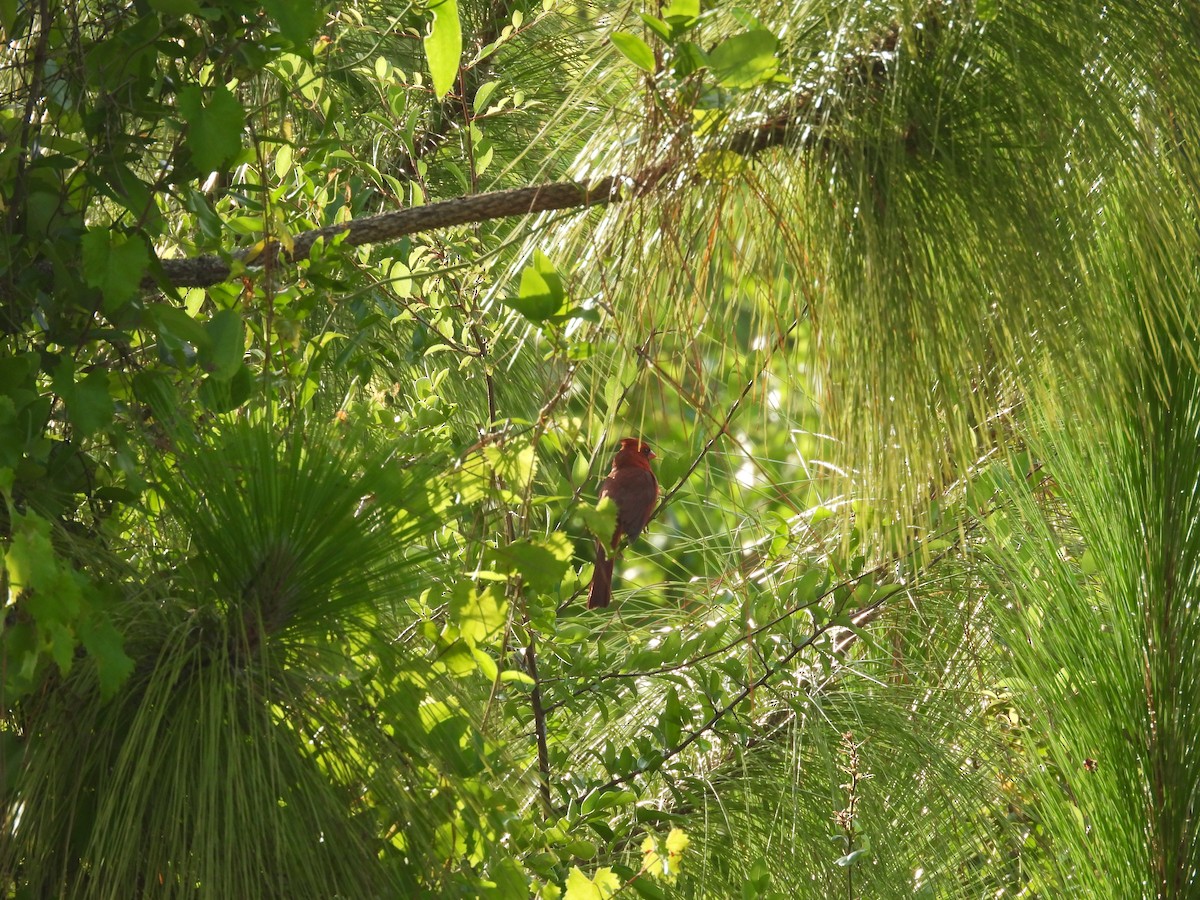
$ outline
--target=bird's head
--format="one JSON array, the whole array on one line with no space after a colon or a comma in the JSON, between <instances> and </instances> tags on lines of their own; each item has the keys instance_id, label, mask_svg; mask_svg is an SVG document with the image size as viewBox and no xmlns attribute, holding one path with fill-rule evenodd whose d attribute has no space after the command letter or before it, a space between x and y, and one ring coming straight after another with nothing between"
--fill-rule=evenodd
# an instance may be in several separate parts
<instances>
[{"instance_id":1,"label":"bird's head","mask_svg":"<svg viewBox=\"0 0 1200 900\"><path fill-rule=\"evenodd\" d=\"M656 454L651 449L648 444L637 438L631 437L625 437L620 442L617 459L631 461L638 458L647 461L656 458Z\"/></svg>"}]
</instances>

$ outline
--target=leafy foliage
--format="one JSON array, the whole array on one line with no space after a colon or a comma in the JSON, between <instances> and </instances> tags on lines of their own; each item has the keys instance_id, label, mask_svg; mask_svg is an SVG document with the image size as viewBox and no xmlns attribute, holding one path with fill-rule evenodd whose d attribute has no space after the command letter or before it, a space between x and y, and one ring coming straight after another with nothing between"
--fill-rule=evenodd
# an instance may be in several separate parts
<instances>
[{"instance_id":1,"label":"leafy foliage","mask_svg":"<svg viewBox=\"0 0 1200 900\"><path fill-rule=\"evenodd\" d=\"M404 5L0 2L0 587L0 885L11 896L731 896L1185 896L1197 865L1195 636L1197 455L1196 188L1196 21L1176 4L986 2L588 5L450 0ZM611 537L616 511L593 496L617 440L630 433L653 443L663 500L643 538L622 550L617 601L603 616L583 608L594 539ZM462 214L454 199L570 179L575 199L514 220ZM343 226L401 210L434 209L438 225L372 244L348 241ZM180 282L172 265L212 258L229 274Z\"/></svg>"}]
</instances>

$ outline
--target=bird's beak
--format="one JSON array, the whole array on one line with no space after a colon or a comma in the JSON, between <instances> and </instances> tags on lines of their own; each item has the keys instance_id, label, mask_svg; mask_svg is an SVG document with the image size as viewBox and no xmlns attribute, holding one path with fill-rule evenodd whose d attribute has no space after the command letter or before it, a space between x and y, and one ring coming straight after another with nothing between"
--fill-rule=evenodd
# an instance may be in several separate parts
<instances>
[{"instance_id":1,"label":"bird's beak","mask_svg":"<svg viewBox=\"0 0 1200 900\"><path fill-rule=\"evenodd\" d=\"M647 458L649 459L653 459L657 458L657 456L652 449L647 454Z\"/></svg>"}]
</instances>

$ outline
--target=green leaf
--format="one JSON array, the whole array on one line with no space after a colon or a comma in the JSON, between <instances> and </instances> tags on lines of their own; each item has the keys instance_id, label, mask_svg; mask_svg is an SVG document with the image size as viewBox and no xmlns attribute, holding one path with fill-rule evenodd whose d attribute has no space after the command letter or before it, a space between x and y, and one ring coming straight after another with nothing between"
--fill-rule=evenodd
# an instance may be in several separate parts
<instances>
[{"instance_id":1,"label":"green leaf","mask_svg":"<svg viewBox=\"0 0 1200 900\"><path fill-rule=\"evenodd\" d=\"M264 0L263 7L269 16L275 20L281 34L298 47L306 46L322 23L325 10L323 4L306 0Z\"/></svg>"},{"instance_id":2,"label":"green leaf","mask_svg":"<svg viewBox=\"0 0 1200 900\"><path fill-rule=\"evenodd\" d=\"M509 669L501 672L499 676L501 682L506 683L516 683L528 686L533 686L536 682L527 674L519 670Z\"/></svg>"},{"instance_id":3,"label":"green leaf","mask_svg":"<svg viewBox=\"0 0 1200 900\"><path fill-rule=\"evenodd\" d=\"M552 593L558 589L571 559L572 549L569 539L560 532L555 532L546 537L529 540L518 540L495 551L497 559L507 565L510 574L518 575L538 593Z\"/></svg>"},{"instance_id":4,"label":"green leaf","mask_svg":"<svg viewBox=\"0 0 1200 900\"><path fill-rule=\"evenodd\" d=\"M704 50L694 43L685 41L680 43L675 49L674 63L673 70L676 77L683 78L700 69L709 67L712 63Z\"/></svg>"},{"instance_id":5,"label":"green leaf","mask_svg":"<svg viewBox=\"0 0 1200 900\"><path fill-rule=\"evenodd\" d=\"M710 55L711 63L721 85L728 88L749 88L767 82L776 74L779 64L777 54L779 41L771 32L759 29L732 36L717 46Z\"/></svg>"},{"instance_id":6,"label":"green leaf","mask_svg":"<svg viewBox=\"0 0 1200 900\"><path fill-rule=\"evenodd\" d=\"M81 437L94 434L112 421L114 410L114 402L109 393L108 377L106 372L97 370L90 373L81 381L76 383L72 395L67 402L67 415Z\"/></svg>"},{"instance_id":7,"label":"green leaf","mask_svg":"<svg viewBox=\"0 0 1200 900\"><path fill-rule=\"evenodd\" d=\"M284 144L279 149L276 154L273 164L274 170L277 178L281 179L285 178L292 168L294 156L294 151L290 145Z\"/></svg>"},{"instance_id":8,"label":"green leaf","mask_svg":"<svg viewBox=\"0 0 1200 900\"><path fill-rule=\"evenodd\" d=\"M616 527L617 508L615 503L611 498L606 496L600 500L595 508L582 506L578 509L578 513L587 528L594 534L606 545L610 544Z\"/></svg>"},{"instance_id":9,"label":"green leaf","mask_svg":"<svg viewBox=\"0 0 1200 900\"><path fill-rule=\"evenodd\" d=\"M17 21L18 5L18 0L0 0L0 37L7 41L13 35Z\"/></svg>"},{"instance_id":10,"label":"green leaf","mask_svg":"<svg viewBox=\"0 0 1200 900\"><path fill-rule=\"evenodd\" d=\"M515 309L529 320L539 324L560 313L565 305L566 296L560 275L551 260L540 250L535 250L531 261L522 271L517 298L505 299L505 304Z\"/></svg>"},{"instance_id":11,"label":"green leaf","mask_svg":"<svg viewBox=\"0 0 1200 900\"><path fill-rule=\"evenodd\" d=\"M597 790L587 796L581 805L581 814L586 817L594 813L635 802L637 798L633 792L628 790L620 790L612 788L606 788Z\"/></svg>"},{"instance_id":12,"label":"green leaf","mask_svg":"<svg viewBox=\"0 0 1200 900\"><path fill-rule=\"evenodd\" d=\"M656 68L656 62L653 51L643 39L631 33L625 32L614 32L611 37L613 43L617 50L636 66L648 73L653 73Z\"/></svg>"},{"instance_id":13,"label":"green leaf","mask_svg":"<svg viewBox=\"0 0 1200 900\"><path fill-rule=\"evenodd\" d=\"M499 85L499 81L489 81L480 86L476 91L473 103L473 113L478 116L487 109L487 103Z\"/></svg>"},{"instance_id":14,"label":"green leaf","mask_svg":"<svg viewBox=\"0 0 1200 900\"><path fill-rule=\"evenodd\" d=\"M645 24L661 38L665 41L670 42L673 37L673 31L670 25L662 20L644 13L639 13L639 16Z\"/></svg>"},{"instance_id":15,"label":"green leaf","mask_svg":"<svg viewBox=\"0 0 1200 900\"><path fill-rule=\"evenodd\" d=\"M221 380L228 380L241 369L245 347L245 332L243 319L239 313L231 309L217 311L204 327L208 340L208 346L200 355L201 366L215 378Z\"/></svg>"},{"instance_id":16,"label":"green leaf","mask_svg":"<svg viewBox=\"0 0 1200 900\"><path fill-rule=\"evenodd\" d=\"M438 660L454 678L464 678L476 671L478 664L473 652L472 646L464 638L452 642L439 653Z\"/></svg>"},{"instance_id":17,"label":"green leaf","mask_svg":"<svg viewBox=\"0 0 1200 900\"><path fill-rule=\"evenodd\" d=\"M840 867L846 867L852 865L858 860L869 852L865 847L851 852L835 860L835 864Z\"/></svg>"},{"instance_id":18,"label":"green leaf","mask_svg":"<svg viewBox=\"0 0 1200 900\"><path fill-rule=\"evenodd\" d=\"M111 697L131 673L134 665L133 660L124 652L122 636L106 614L95 612L78 623L77 629L80 641L94 660L97 667L102 698Z\"/></svg>"},{"instance_id":19,"label":"green leaf","mask_svg":"<svg viewBox=\"0 0 1200 900\"><path fill-rule=\"evenodd\" d=\"M4 558L10 589L14 596L24 590L44 590L54 585L58 578L58 564L50 540L50 522L34 513L18 514L13 518L11 539Z\"/></svg>"},{"instance_id":20,"label":"green leaf","mask_svg":"<svg viewBox=\"0 0 1200 900\"><path fill-rule=\"evenodd\" d=\"M733 182L739 178L744 177L750 166L749 162L746 157L732 151L723 149L716 149L701 153L697 161L697 169L700 175L711 182Z\"/></svg>"},{"instance_id":21,"label":"green leaf","mask_svg":"<svg viewBox=\"0 0 1200 900\"><path fill-rule=\"evenodd\" d=\"M0 359L0 393L5 393L11 395L16 391L27 386L32 386L32 381L28 378L34 370L34 365L37 360L36 355L28 355L8 356Z\"/></svg>"},{"instance_id":22,"label":"green leaf","mask_svg":"<svg viewBox=\"0 0 1200 900\"><path fill-rule=\"evenodd\" d=\"M191 84L180 91L177 103L187 125L186 142L191 152L194 164L203 173L214 171L240 151L245 118L243 107L228 88L220 84L210 90L208 104L203 103L204 93L199 85Z\"/></svg>"},{"instance_id":23,"label":"green leaf","mask_svg":"<svg viewBox=\"0 0 1200 900\"><path fill-rule=\"evenodd\" d=\"M103 296L103 308L106 313L113 314L137 295L141 280L149 263L149 253L144 242L139 238L129 238L106 228L94 228L88 230L81 239L82 258L84 278L87 284L100 290Z\"/></svg>"},{"instance_id":24,"label":"green leaf","mask_svg":"<svg viewBox=\"0 0 1200 900\"><path fill-rule=\"evenodd\" d=\"M647 898L645 900L665 900L668 896L663 888L655 881L645 878L637 878L629 882L629 885L639 897Z\"/></svg>"},{"instance_id":25,"label":"green leaf","mask_svg":"<svg viewBox=\"0 0 1200 900\"><path fill-rule=\"evenodd\" d=\"M189 343L199 351L202 347L206 347L209 341L209 335L202 326L182 309L166 304L154 304L147 307L146 313L153 323L159 336L177 343Z\"/></svg>"},{"instance_id":26,"label":"green leaf","mask_svg":"<svg viewBox=\"0 0 1200 900\"><path fill-rule=\"evenodd\" d=\"M994 21L998 16L998 0L976 0L975 9L975 14L977 19L984 22Z\"/></svg>"},{"instance_id":27,"label":"green leaf","mask_svg":"<svg viewBox=\"0 0 1200 900\"><path fill-rule=\"evenodd\" d=\"M611 868L607 867L600 868L591 880L578 868L573 866L566 883L566 891L562 900L605 900L616 895L621 886L620 881Z\"/></svg>"},{"instance_id":28,"label":"green leaf","mask_svg":"<svg viewBox=\"0 0 1200 900\"><path fill-rule=\"evenodd\" d=\"M450 619L464 637L477 644L486 643L498 637L507 619L508 605L501 587L490 585L481 589L468 585L457 586L450 601Z\"/></svg>"},{"instance_id":29,"label":"green leaf","mask_svg":"<svg viewBox=\"0 0 1200 900\"><path fill-rule=\"evenodd\" d=\"M700 0L672 0L661 12L664 20L674 23L690 23L700 16Z\"/></svg>"},{"instance_id":30,"label":"green leaf","mask_svg":"<svg viewBox=\"0 0 1200 900\"><path fill-rule=\"evenodd\" d=\"M247 401L253 392L255 384L254 374L248 366L240 365L230 379L218 379L213 376L206 377L200 387L199 398L206 408L215 412L227 412L237 408Z\"/></svg>"},{"instance_id":31,"label":"green leaf","mask_svg":"<svg viewBox=\"0 0 1200 900\"><path fill-rule=\"evenodd\" d=\"M462 35L457 0L437 0L429 7L433 13L433 21L429 33L424 40L424 46L433 82L435 96L438 100L446 95L453 86L457 75L462 53Z\"/></svg>"},{"instance_id":32,"label":"green leaf","mask_svg":"<svg viewBox=\"0 0 1200 900\"><path fill-rule=\"evenodd\" d=\"M69 419L80 436L88 436L95 433L111 421L114 410L114 404L109 392L107 372L101 370L93 371L79 381L75 380L74 366L69 358L64 358L54 373L52 381L55 391L63 401Z\"/></svg>"},{"instance_id":33,"label":"green leaf","mask_svg":"<svg viewBox=\"0 0 1200 900\"><path fill-rule=\"evenodd\" d=\"M664 710L659 719L659 728L665 748L674 747L679 741L681 736L682 708L677 690L673 685L666 697Z\"/></svg>"}]
</instances>

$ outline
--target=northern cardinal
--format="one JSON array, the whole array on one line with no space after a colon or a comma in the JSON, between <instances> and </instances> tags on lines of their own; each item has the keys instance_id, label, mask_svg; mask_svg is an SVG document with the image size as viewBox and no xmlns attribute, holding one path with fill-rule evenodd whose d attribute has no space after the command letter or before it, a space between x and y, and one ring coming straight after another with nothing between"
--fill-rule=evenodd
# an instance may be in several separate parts
<instances>
[{"instance_id":1,"label":"northern cardinal","mask_svg":"<svg viewBox=\"0 0 1200 900\"><path fill-rule=\"evenodd\" d=\"M610 547L615 552L622 534L628 536L630 540L636 539L647 525L659 494L659 486L648 461L656 457L648 445L636 438L623 438L608 477L601 483L599 498L611 497L617 508L616 523ZM611 601L613 570L613 559L608 556L602 543L597 539L595 569L588 596L588 608L607 607Z\"/></svg>"}]
</instances>

